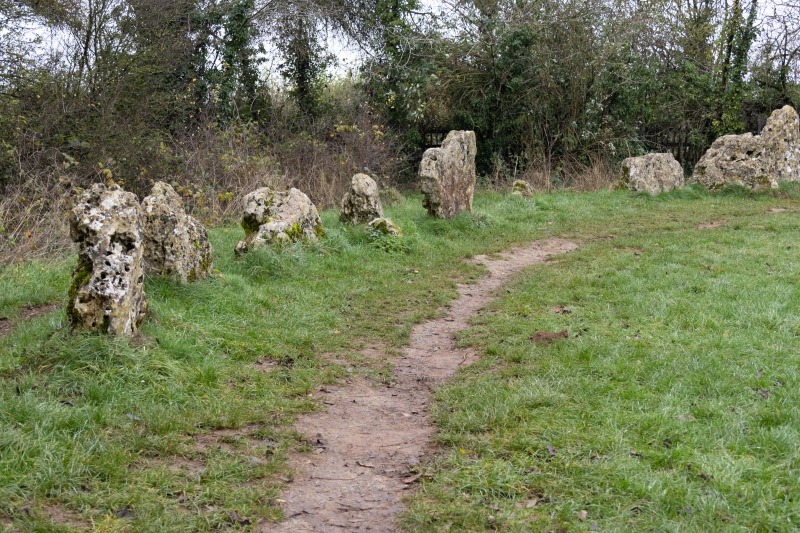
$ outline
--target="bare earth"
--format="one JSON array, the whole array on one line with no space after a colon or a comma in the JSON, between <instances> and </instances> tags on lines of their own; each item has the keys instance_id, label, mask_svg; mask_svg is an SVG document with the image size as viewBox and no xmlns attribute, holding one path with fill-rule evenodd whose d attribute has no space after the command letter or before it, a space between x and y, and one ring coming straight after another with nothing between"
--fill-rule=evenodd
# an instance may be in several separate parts
<instances>
[{"instance_id":1,"label":"bare earth","mask_svg":"<svg viewBox=\"0 0 800 533\"><path fill-rule=\"evenodd\" d=\"M447 310L447 316L420 324L413 328L409 345L395 362L395 382L389 386L378 384L359 378L342 387L323 389L317 397L328 406L327 410L301 417L296 428L309 437L316 453L296 455L290 462L297 474L283 496L286 521L276 525L262 525L262 531L292 532L303 531L398 531L394 516L403 509L401 499L413 485L415 466L425 460L431 450L435 429L428 413L432 389L455 374L459 367L470 364L476 357L472 350L456 348L453 334L467 327L469 319L494 298L494 292L524 267L546 261L549 257L574 250L578 245L561 239L549 239L507 252L496 258L476 257L474 261L483 263L490 272L476 284L459 286L459 296Z\"/></svg>"}]
</instances>

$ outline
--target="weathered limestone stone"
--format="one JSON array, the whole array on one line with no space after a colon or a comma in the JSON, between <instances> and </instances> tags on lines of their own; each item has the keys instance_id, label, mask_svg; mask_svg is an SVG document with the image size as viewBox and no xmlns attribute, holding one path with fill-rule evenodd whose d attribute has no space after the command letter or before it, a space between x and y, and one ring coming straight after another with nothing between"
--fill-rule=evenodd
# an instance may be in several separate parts
<instances>
[{"instance_id":1,"label":"weathered limestone stone","mask_svg":"<svg viewBox=\"0 0 800 533\"><path fill-rule=\"evenodd\" d=\"M369 222L367 230L377 235L394 236L402 236L402 231L391 219L380 217L382 218L377 218Z\"/></svg>"},{"instance_id":2,"label":"weathered limestone stone","mask_svg":"<svg viewBox=\"0 0 800 533\"><path fill-rule=\"evenodd\" d=\"M383 216L383 211L377 184L372 178L365 174L360 173L353 176L351 182L351 187L342 200L340 215L340 221L355 224L364 223Z\"/></svg>"},{"instance_id":3,"label":"weathered limestone stone","mask_svg":"<svg viewBox=\"0 0 800 533\"><path fill-rule=\"evenodd\" d=\"M770 169L776 181L800 181L800 117L794 108L787 105L780 109L773 111L761 133L760 137L766 153L770 155Z\"/></svg>"},{"instance_id":4,"label":"weathered limestone stone","mask_svg":"<svg viewBox=\"0 0 800 533\"><path fill-rule=\"evenodd\" d=\"M717 138L695 167L691 182L697 182L710 189L717 189L730 184L736 184L752 189L777 188L779 180L794 181L800 180L800 119L796 111L789 105L772 113L761 135L727 135Z\"/></svg>"},{"instance_id":5,"label":"weathered limestone stone","mask_svg":"<svg viewBox=\"0 0 800 533\"><path fill-rule=\"evenodd\" d=\"M152 189L151 194L141 202L145 219L144 236L144 251L145 269L148 274L171 276L183 282L201 279L209 275L212 268L212 250L208 238L207 231L200 222L185 212L182 199L169 184L157 182Z\"/></svg>"},{"instance_id":6,"label":"weathered limestone stone","mask_svg":"<svg viewBox=\"0 0 800 533\"><path fill-rule=\"evenodd\" d=\"M440 148L431 148L425 151L420 166L419 173L422 191L425 196L423 204L430 214L438 218L451 218L463 211L471 211L476 178L475 159L477 149L475 133L471 131L451 131L445 139Z\"/></svg>"},{"instance_id":7,"label":"weathered limestone stone","mask_svg":"<svg viewBox=\"0 0 800 533\"><path fill-rule=\"evenodd\" d=\"M387 188L380 191L379 193L382 205L393 205L400 202L404 201L404 197L402 193L396 188L391 186Z\"/></svg>"},{"instance_id":8,"label":"weathered limestone stone","mask_svg":"<svg viewBox=\"0 0 800 533\"><path fill-rule=\"evenodd\" d=\"M517 180L513 183L511 195L520 196L527 199L531 199L534 195L534 191L530 184L525 181L521 180Z\"/></svg>"},{"instance_id":9,"label":"weathered limestone stone","mask_svg":"<svg viewBox=\"0 0 800 533\"><path fill-rule=\"evenodd\" d=\"M304 193L294 188L286 192L277 192L265 187L246 195L244 199L244 210L242 226L247 234L245 238L236 245L236 252L241 253L270 244L284 244L301 240L316 240L325 233L316 207Z\"/></svg>"},{"instance_id":10,"label":"weathered limestone stone","mask_svg":"<svg viewBox=\"0 0 800 533\"><path fill-rule=\"evenodd\" d=\"M680 164L671 153L654 153L643 156L627 158L622 163L622 173L621 184L632 191L643 192L654 195L684 186L684 177L683 170Z\"/></svg>"},{"instance_id":11,"label":"weathered limestone stone","mask_svg":"<svg viewBox=\"0 0 800 533\"><path fill-rule=\"evenodd\" d=\"M143 288L143 214L136 195L124 191L116 185L108 187L102 184L96 184L80 196L69 216L71 238L79 244L78 264L74 272L67 305L67 313L70 324L75 328L126 336L134 335L145 315L147 303Z\"/></svg>"}]
</instances>

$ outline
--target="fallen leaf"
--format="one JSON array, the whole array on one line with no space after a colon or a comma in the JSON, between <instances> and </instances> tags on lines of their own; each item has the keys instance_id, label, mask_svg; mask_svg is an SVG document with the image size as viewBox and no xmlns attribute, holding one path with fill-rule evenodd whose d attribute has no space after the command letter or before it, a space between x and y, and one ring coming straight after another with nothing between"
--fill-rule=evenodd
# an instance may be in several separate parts
<instances>
[{"instance_id":1,"label":"fallen leaf","mask_svg":"<svg viewBox=\"0 0 800 533\"><path fill-rule=\"evenodd\" d=\"M363 463L360 461L356 461L356 464L359 466L366 468L375 468L375 466L371 464L367 463Z\"/></svg>"},{"instance_id":2,"label":"fallen leaf","mask_svg":"<svg viewBox=\"0 0 800 533\"><path fill-rule=\"evenodd\" d=\"M421 474L417 474L403 479L402 482L405 484L410 484L415 482L423 475Z\"/></svg>"},{"instance_id":3,"label":"fallen leaf","mask_svg":"<svg viewBox=\"0 0 800 533\"><path fill-rule=\"evenodd\" d=\"M582 510L577 513L577 516L580 521L584 521L587 519L588 515L588 511L586 510Z\"/></svg>"},{"instance_id":4,"label":"fallen leaf","mask_svg":"<svg viewBox=\"0 0 800 533\"><path fill-rule=\"evenodd\" d=\"M643 455L637 451L633 449L631 449L629 453L631 457L640 457Z\"/></svg>"},{"instance_id":5,"label":"fallen leaf","mask_svg":"<svg viewBox=\"0 0 800 533\"><path fill-rule=\"evenodd\" d=\"M547 445L547 449L548 453L550 456L554 456L557 455L557 451L555 447L551 445Z\"/></svg>"}]
</instances>

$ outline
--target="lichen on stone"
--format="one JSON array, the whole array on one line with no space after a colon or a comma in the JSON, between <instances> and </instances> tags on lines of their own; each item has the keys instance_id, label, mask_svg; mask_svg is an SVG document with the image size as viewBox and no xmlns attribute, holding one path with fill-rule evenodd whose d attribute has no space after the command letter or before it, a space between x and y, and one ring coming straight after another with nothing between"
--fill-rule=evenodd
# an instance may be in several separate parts
<instances>
[{"instance_id":1,"label":"lichen on stone","mask_svg":"<svg viewBox=\"0 0 800 533\"><path fill-rule=\"evenodd\" d=\"M70 233L73 240L78 243L78 261L68 293L67 318L73 328L129 336L136 332L147 311L147 302L143 287L143 214L136 196L116 186L107 187L102 184L96 184L80 196L70 213Z\"/></svg>"},{"instance_id":2,"label":"lichen on stone","mask_svg":"<svg viewBox=\"0 0 800 533\"><path fill-rule=\"evenodd\" d=\"M431 148L425 151L419 169L420 186L424 196L423 205L431 215L440 218L449 219L464 211L471 212L476 178L475 158L477 150L475 133L471 131L451 131L439 148Z\"/></svg>"},{"instance_id":3,"label":"lichen on stone","mask_svg":"<svg viewBox=\"0 0 800 533\"><path fill-rule=\"evenodd\" d=\"M144 247L145 267L148 274L159 276L169 276L183 282L192 281L206 277L211 273L213 252L208 239L207 231L199 221L185 212L182 199L168 183L156 182L150 195L143 200L142 205L145 218Z\"/></svg>"},{"instance_id":4,"label":"lichen on stone","mask_svg":"<svg viewBox=\"0 0 800 533\"><path fill-rule=\"evenodd\" d=\"M351 180L351 187L343 198L340 211L340 220L345 223L358 224L365 223L369 221L383 216L383 210L377 183L372 178L365 174L355 174Z\"/></svg>"},{"instance_id":5,"label":"lichen on stone","mask_svg":"<svg viewBox=\"0 0 800 533\"><path fill-rule=\"evenodd\" d=\"M729 185L740 185L752 190L771 188L777 188L779 181L800 181L800 118L795 110L790 106L785 106L772 113L760 135L749 133L741 135L727 135L717 138L695 166L691 181L698 183L711 190L717 190Z\"/></svg>"},{"instance_id":6,"label":"lichen on stone","mask_svg":"<svg viewBox=\"0 0 800 533\"><path fill-rule=\"evenodd\" d=\"M235 251L240 254L265 245L282 245L303 240L316 240L325 233L316 208L307 195L294 188L286 192L279 192L263 187L245 196L242 226L247 233L244 239L237 244Z\"/></svg>"},{"instance_id":7,"label":"lichen on stone","mask_svg":"<svg viewBox=\"0 0 800 533\"><path fill-rule=\"evenodd\" d=\"M368 223L367 230L372 236L386 236L395 237L402 236L402 230L390 219L381 217L374 219Z\"/></svg>"},{"instance_id":8,"label":"lichen on stone","mask_svg":"<svg viewBox=\"0 0 800 533\"><path fill-rule=\"evenodd\" d=\"M632 191L648 193L654 195L684 186L684 173L680 164L671 153L652 153L644 156L627 158L622 162L622 175L620 179L620 184Z\"/></svg>"}]
</instances>

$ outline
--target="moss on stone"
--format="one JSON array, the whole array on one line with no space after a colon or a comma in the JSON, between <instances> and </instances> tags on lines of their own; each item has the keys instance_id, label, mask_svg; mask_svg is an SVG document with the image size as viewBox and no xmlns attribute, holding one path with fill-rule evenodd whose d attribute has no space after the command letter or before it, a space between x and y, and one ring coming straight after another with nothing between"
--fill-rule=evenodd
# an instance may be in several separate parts
<instances>
[{"instance_id":1,"label":"moss on stone","mask_svg":"<svg viewBox=\"0 0 800 533\"><path fill-rule=\"evenodd\" d=\"M292 241L298 241L302 239L304 235L303 230L299 223L295 222L291 227L284 231L285 235Z\"/></svg>"},{"instance_id":2,"label":"moss on stone","mask_svg":"<svg viewBox=\"0 0 800 533\"><path fill-rule=\"evenodd\" d=\"M93 267L92 262L81 256L72 276L72 281L68 290L68 300L66 310L68 321L74 328L81 323L81 316L75 308L75 303L77 299L80 289L88 283L91 278Z\"/></svg>"}]
</instances>

